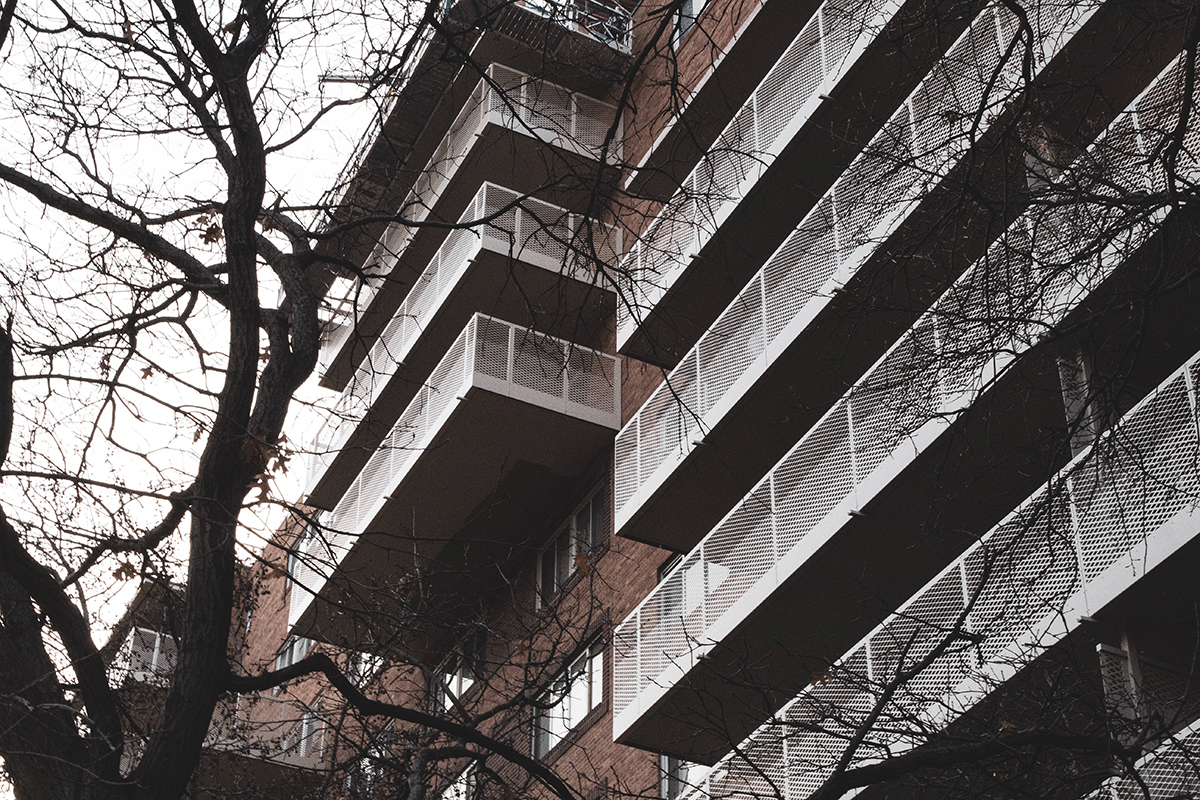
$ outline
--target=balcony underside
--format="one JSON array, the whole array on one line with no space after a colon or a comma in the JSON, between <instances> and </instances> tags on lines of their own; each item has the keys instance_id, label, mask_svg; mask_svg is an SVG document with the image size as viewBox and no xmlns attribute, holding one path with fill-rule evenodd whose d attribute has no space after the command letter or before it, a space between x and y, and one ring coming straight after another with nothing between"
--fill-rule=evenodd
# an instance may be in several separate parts
<instances>
[{"instance_id":1,"label":"balcony underside","mask_svg":"<svg viewBox=\"0 0 1200 800\"><path fill-rule=\"evenodd\" d=\"M293 632L322 640L354 642L356 615L340 608L371 610L376 627L405 591L402 587L416 562L432 570L469 570L487 563L504 561L497 556L522 551L528 539L605 447L610 447L614 430L564 413L472 386L425 450L421 452L338 566L335 576L294 625ZM478 580L464 573L463 581Z\"/></svg>"},{"instance_id":2,"label":"balcony underside","mask_svg":"<svg viewBox=\"0 0 1200 800\"><path fill-rule=\"evenodd\" d=\"M860 508L836 507L824 524L827 533L812 542L799 564L761 599L752 594L737 602L740 614L694 668L668 670L633 723L614 732L619 742L711 764L747 735L923 585L973 541L1038 488L1069 456L1056 360L1086 340L1080 335L1039 345L1024 356L960 418L889 480ZM1125 384L1124 409L1143 396L1200 347L1200 332L1194 324L1195 291L1183 287L1157 299L1144 320L1132 321L1128 316L1129 301L1163 263L1175 264L1181 275L1192 269L1189 255L1200 243L1200 214L1174 215L1101 289L1067 319L1065 329L1081 325L1095 341L1136 341L1140 335L1142 348ZM714 730L713 708L720 709L723 730ZM1115 359L1130 355L1124 350L1106 356Z\"/></svg>"},{"instance_id":3,"label":"balcony underside","mask_svg":"<svg viewBox=\"0 0 1200 800\"><path fill-rule=\"evenodd\" d=\"M1024 180L1023 173L1003 167L1014 155L1003 148L973 166L990 177L975 177L980 193L994 200L977 207L960 193L963 184L953 176L921 204L909 221L878 247L839 290L807 306L741 376L703 419L704 433L687 437L677 457L669 458L638 486L637 492L617 512L617 531L622 536L683 552L690 550L826 411L913 322L935 297L976 259L1022 206L1015 198L1002 199ZM1106 90L1127 103L1171 57L1166 49L1160 57L1122 66L1106 76ZM1083 104L1068 103L1057 110L1058 127L1090 136L1114 118L1113 108L1100 112ZM1113 21L1101 19L1099 27L1080 33L1086 51ZM1048 69L1047 81L1062 81ZM681 421L678 427L696 427L691 421Z\"/></svg>"},{"instance_id":4,"label":"balcony underside","mask_svg":"<svg viewBox=\"0 0 1200 800\"><path fill-rule=\"evenodd\" d=\"M707 77L688 99L677 117L655 143L652 151L641 157L642 161L625 186L629 194L667 200L719 135L740 106L774 65L820 4L820 0L793 0L789 2L768 2L756 5L750 12L753 16L712 67ZM705 48L712 48L708 40L702 43Z\"/></svg>"},{"instance_id":5,"label":"balcony underside","mask_svg":"<svg viewBox=\"0 0 1200 800\"><path fill-rule=\"evenodd\" d=\"M455 223L486 180L524 194L536 194L541 199L571 210L584 207L590 186L581 185L580 176L589 175L596 162L496 124L488 123L455 170L447 186L438 196L426 220L433 222ZM352 375L449 232L445 226L425 226L417 229L367 307L360 310L356 330L342 340L337 351L326 358L320 385L341 391ZM398 198L390 208L395 209L405 198ZM568 177L555 181L555 175Z\"/></svg>"},{"instance_id":6,"label":"balcony underside","mask_svg":"<svg viewBox=\"0 0 1200 800\"><path fill-rule=\"evenodd\" d=\"M425 165L480 77L453 52L443 37L436 37L415 67L375 141L371 143L356 173L351 178L334 218L340 222L360 216L391 212L404 200L416 180L415 164ZM620 76L627 57L598 41L566 29L509 1L493 17L495 25L481 32L459 37L454 44L469 51L474 63L485 67L496 62L533 75L553 74L556 84L601 98L610 84ZM384 222L364 227L337 241L331 252L352 263L362 264L386 228ZM475 12L460 2L464 12L451 12L455 20L471 22Z\"/></svg>"},{"instance_id":7,"label":"balcony underside","mask_svg":"<svg viewBox=\"0 0 1200 800\"><path fill-rule=\"evenodd\" d=\"M672 368L841 174L888 117L892 115L936 61L967 26L981 2L956 0L912 0L903 7L881 35L872 40L842 80L813 112L706 244L694 255L653 307L645 310L640 326L618 346L621 353L665 368ZM935 24L914 25L914 19L936 20Z\"/></svg>"},{"instance_id":8,"label":"balcony underside","mask_svg":"<svg viewBox=\"0 0 1200 800\"><path fill-rule=\"evenodd\" d=\"M615 295L596 286L482 247L414 343L367 413L338 452L308 496L307 503L319 508L333 508L471 317L478 311L558 337L574 341L598 336L615 309Z\"/></svg>"},{"instance_id":9,"label":"balcony underside","mask_svg":"<svg viewBox=\"0 0 1200 800\"><path fill-rule=\"evenodd\" d=\"M618 352L671 370L847 167L889 114L893 113L969 21L975 4L955 4L958 13L937 17L939 30L917 26L918 39L913 39L913 14L929 13L928 3L908 2L888 27L889 32L906 20L903 47L886 35L876 38L833 92L832 98L821 105L712 236L678 274L628 338L618 341ZM1123 4L1110 2L1102 6L1037 78L1045 126L1082 149L1174 56L1183 42L1178 17L1154 4L1154 13L1134 14ZM958 261L963 244L970 247L987 224L1004 226L1022 210L1017 189L1025 182L1024 172L976 163L971 166L972 191L963 193L961 177L944 180L896 235L916 240L949 210L945 202L969 204L956 218L953 248L941 242L906 254L918 258L951 251L960 272L975 256ZM1004 157L1012 166L1024 163L1022 153L994 154L1002 132L1016 122L1011 107L1006 116L1013 124L994 123L975 148L984 158ZM1103 97L1078 91L1081 75L1102 88ZM1133 47L1146 58L1113 61L1112 55ZM1001 199L974 206L973 196L986 196L995 189Z\"/></svg>"}]
</instances>

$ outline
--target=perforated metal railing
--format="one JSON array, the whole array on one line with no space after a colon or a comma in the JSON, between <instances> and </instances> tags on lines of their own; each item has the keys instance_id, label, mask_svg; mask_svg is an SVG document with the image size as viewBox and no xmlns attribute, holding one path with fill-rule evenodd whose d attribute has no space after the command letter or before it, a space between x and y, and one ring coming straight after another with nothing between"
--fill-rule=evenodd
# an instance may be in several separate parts
<instances>
[{"instance_id":1,"label":"perforated metal railing","mask_svg":"<svg viewBox=\"0 0 1200 800\"><path fill-rule=\"evenodd\" d=\"M1006 7L985 10L759 271L620 432L616 443L615 504L618 530L688 454L711 427L831 299L834 293L909 215L924 194L954 166L1012 97L1019 82L1019 57L1008 65L986 98L983 92L1011 37L1017 36L1018 22ZM1035 74L1086 20L1093 7L1087 3L1046 6L1038 20L1040 49L1034 68ZM988 110L978 129L970 128L971 113L981 108Z\"/></svg>"},{"instance_id":2,"label":"perforated metal railing","mask_svg":"<svg viewBox=\"0 0 1200 800\"><path fill-rule=\"evenodd\" d=\"M1200 796L1200 719L1171 737L1137 763L1132 774L1110 778L1104 785L1088 796L1088 800L1180 800Z\"/></svg>"},{"instance_id":3,"label":"perforated metal railing","mask_svg":"<svg viewBox=\"0 0 1200 800\"><path fill-rule=\"evenodd\" d=\"M721 223L767 169L821 102L820 96L832 90L903 3L899 0L868 0L850 3L828 0L822 4L738 112L691 174L683 182L682 187L660 212L622 262L622 272L632 279L625 287L631 307L618 310L618 345L627 341L641 319L659 301L690 260L712 236Z\"/></svg>"},{"instance_id":4,"label":"perforated metal railing","mask_svg":"<svg viewBox=\"0 0 1200 800\"><path fill-rule=\"evenodd\" d=\"M1063 184L1090 201L1040 204L1026 211L989 249L731 511L617 629L614 671L614 729L626 728L707 651L792 574L817 547L843 525L848 512L860 507L941 434L1003 368L1053 326L1155 231L1167 212L1106 202L1105 198L1163 185L1165 172L1158 160L1179 116L1181 71L1175 63L1147 88L1063 177ZM1179 173L1185 181L1200 177L1194 155L1200 152L1200 125L1187 131Z\"/></svg>"},{"instance_id":5,"label":"perforated metal railing","mask_svg":"<svg viewBox=\"0 0 1200 800\"><path fill-rule=\"evenodd\" d=\"M564 28L578 32L600 41L625 54L630 54L632 43L632 15L618 4L589 0L517 0L517 5L547 18Z\"/></svg>"},{"instance_id":6,"label":"perforated metal railing","mask_svg":"<svg viewBox=\"0 0 1200 800\"><path fill-rule=\"evenodd\" d=\"M356 309L366 308L421 222L428 217L441 194L471 150L471 146L487 124L495 124L590 158L600 158L606 137L616 118L616 107L495 63L491 65L450 127L397 213L413 224L395 223L388 227L363 267L369 278L365 285L343 277L329 292L329 319L339 326L326 343L327 354L337 352L352 333ZM617 120L617 135L609 146L608 158L621 158L621 120Z\"/></svg>"},{"instance_id":7,"label":"perforated metal railing","mask_svg":"<svg viewBox=\"0 0 1200 800\"><path fill-rule=\"evenodd\" d=\"M485 225L451 231L368 354L311 441L306 486L310 492L336 459L337 454L399 368L420 336L481 249L488 249L549 270L558 271L574 279L602 285L602 267L614 264L620 247L620 231L613 226L587 222L586 218L554 205L523 196L517 192L485 182L459 219L459 225L482 219L491 220Z\"/></svg>"},{"instance_id":8,"label":"perforated metal railing","mask_svg":"<svg viewBox=\"0 0 1200 800\"><path fill-rule=\"evenodd\" d=\"M478 313L468 323L333 510L322 521L323 528L335 532L305 543L305 553L312 547L309 567L298 576L299 590L293 586L290 625L295 623L356 539L364 531L467 394L474 386L617 430L620 417L620 370L617 358Z\"/></svg>"},{"instance_id":9,"label":"perforated metal railing","mask_svg":"<svg viewBox=\"0 0 1200 800\"><path fill-rule=\"evenodd\" d=\"M855 753L852 764L871 762L916 746L978 702L1003 679L1033 661L1079 623L1063 613L1075 601L1088 613L1087 592L1099 581L1117 579L1105 592L1113 597L1145 574L1147 542L1177 515L1193 513L1200 504L1200 478L1196 380L1200 377L1199 353L1133 409L1122 421L955 561L744 742L739 750L719 763L695 789L693 797L773 797L776 786L788 797L801 797L818 788L844 753L845 743L878 703L883 709L878 724ZM900 686L886 704L880 700L885 687ZM927 668L912 669L929 657Z\"/></svg>"}]
</instances>

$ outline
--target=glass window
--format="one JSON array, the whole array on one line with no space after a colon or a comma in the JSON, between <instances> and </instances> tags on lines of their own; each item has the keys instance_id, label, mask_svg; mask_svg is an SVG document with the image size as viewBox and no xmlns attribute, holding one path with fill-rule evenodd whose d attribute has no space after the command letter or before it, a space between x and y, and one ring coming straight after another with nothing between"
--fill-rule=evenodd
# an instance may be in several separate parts
<instances>
[{"instance_id":1,"label":"glass window","mask_svg":"<svg viewBox=\"0 0 1200 800\"><path fill-rule=\"evenodd\" d=\"M675 14L673 45L678 47L688 32L692 29L705 5L708 0L684 0Z\"/></svg>"},{"instance_id":2,"label":"glass window","mask_svg":"<svg viewBox=\"0 0 1200 800\"><path fill-rule=\"evenodd\" d=\"M660 796L666 800L675 800L683 796L686 792L700 783L709 771L709 767L691 762L672 756L662 755L660 759Z\"/></svg>"},{"instance_id":3,"label":"glass window","mask_svg":"<svg viewBox=\"0 0 1200 800\"><path fill-rule=\"evenodd\" d=\"M607 483L596 488L585 502L574 512L546 549L539 555L538 580L539 603L549 598L565 585L594 552L602 546L607 533L608 503Z\"/></svg>"},{"instance_id":4,"label":"glass window","mask_svg":"<svg viewBox=\"0 0 1200 800\"><path fill-rule=\"evenodd\" d=\"M547 707L535 711L533 746L533 755L537 758L543 757L603 701L603 671L604 647L597 641L575 658L563 672L554 679L549 690L538 699Z\"/></svg>"},{"instance_id":5,"label":"glass window","mask_svg":"<svg viewBox=\"0 0 1200 800\"><path fill-rule=\"evenodd\" d=\"M307 638L290 636L276 659L276 669L281 669L290 666L306 657L312 645L312 640Z\"/></svg>"}]
</instances>

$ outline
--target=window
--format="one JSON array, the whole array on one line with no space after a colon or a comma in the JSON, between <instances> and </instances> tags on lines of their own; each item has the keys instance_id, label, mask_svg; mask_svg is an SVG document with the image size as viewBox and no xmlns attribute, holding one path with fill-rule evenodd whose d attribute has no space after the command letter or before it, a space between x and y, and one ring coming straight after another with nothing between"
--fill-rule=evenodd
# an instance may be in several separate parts
<instances>
[{"instance_id":1,"label":"window","mask_svg":"<svg viewBox=\"0 0 1200 800\"><path fill-rule=\"evenodd\" d=\"M380 794L385 782L385 772L390 760L388 745L390 732L386 732L359 758L347 769L345 783L347 796L352 800L374 800Z\"/></svg>"},{"instance_id":2,"label":"window","mask_svg":"<svg viewBox=\"0 0 1200 800\"><path fill-rule=\"evenodd\" d=\"M673 41L673 46L678 48L688 32L693 28L707 0L684 0L675 14Z\"/></svg>"},{"instance_id":3,"label":"window","mask_svg":"<svg viewBox=\"0 0 1200 800\"><path fill-rule=\"evenodd\" d=\"M672 756L662 755L660 759L660 796L666 800L675 800L700 783L711 768Z\"/></svg>"},{"instance_id":4,"label":"window","mask_svg":"<svg viewBox=\"0 0 1200 800\"><path fill-rule=\"evenodd\" d=\"M310 557L314 555L314 545L318 543L317 530L322 511L313 512L306 527L296 538L287 553L285 589L290 589L295 583L303 565L302 558L306 556Z\"/></svg>"},{"instance_id":5,"label":"window","mask_svg":"<svg viewBox=\"0 0 1200 800\"><path fill-rule=\"evenodd\" d=\"M452 672L442 674L441 701L443 710L448 711L454 707L456 700L460 700L463 696L475 683L474 673L465 665Z\"/></svg>"},{"instance_id":6,"label":"window","mask_svg":"<svg viewBox=\"0 0 1200 800\"><path fill-rule=\"evenodd\" d=\"M159 683L165 682L173 672L176 662L177 647L175 638L162 632L143 628L133 628L118 655L117 662L131 679L142 682Z\"/></svg>"},{"instance_id":7,"label":"window","mask_svg":"<svg viewBox=\"0 0 1200 800\"><path fill-rule=\"evenodd\" d=\"M311 639L300 637L290 636L276 659L276 669L282 669L300 661L307 655L313 643Z\"/></svg>"},{"instance_id":8,"label":"window","mask_svg":"<svg viewBox=\"0 0 1200 800\"><path fill-rule=\"evenodd\" d=\"M548 599L565 585L580 567L587 563L588 557L600 548L607 533L608 523L607 505L608 499L607 484L601 484L572 515L556 535L550 545L539 555L538 576L539 603Z\"/></svg>"},{"instance_id":9,"label":"window","mask_svg":"<svg viewBox=\"0 0 1200 800\"><path fill-rule=\"evenodd\" d=\"M603 669L604 647L597 641L582 652L552 683L551 688L539 698L546 708L536 710L534 721L533 754L535 758L542 758L571 731L582 722L588 713L600 705L603 699Z\"/></svg>"},{"instance_id":10,"label":"window","mask_svg":"<svg viewBox=\"0 0 1200 800\"><path fill-rule=\"evenodd\" d=\"M441 800L474 800L476 793L477 782L474 763L465 769L440 795Z\"/></svg>"},{"instance_id":11,"label":"window","mask_svg":"<svg viewBox=\"0 0 1200 800\"><path fill-rule=\"evenodd\" d=\"M378 655L362 652L353 652L347 657L346 678L358 688L362 689L379 671L383 665L383 658Z\"/></svg>"}]
</instances>

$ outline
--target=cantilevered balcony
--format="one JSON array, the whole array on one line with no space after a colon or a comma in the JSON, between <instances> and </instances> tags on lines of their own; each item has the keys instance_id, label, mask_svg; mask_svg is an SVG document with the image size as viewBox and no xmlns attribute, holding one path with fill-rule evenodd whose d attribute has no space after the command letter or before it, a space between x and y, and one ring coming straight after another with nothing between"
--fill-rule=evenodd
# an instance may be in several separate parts
<instances>
[{"instance_id":1,"label":"cantilevered balcony","mask_svg":"<svg viewBox=\"0 0 1200 800\"><path fill-rule=\"evenodd\" d=\"M299 635L334 638L340 622L332 600L363 587L382 603L383 587L399 582L417 561L425 566L438 559L451 539L466 548L477 541L482 549L507 543L518 546L610 442L619 424L620 372L616 358L477 313L467 324L338 503L320 522L329 534L304 545L305 564L292 589L289 622Z\"/></svg>"},{"instance_id":2,"label":"cantilevered balcony","mask_svg":"<svg viewBox=\"0 0 1200 800\"><path fill-rule=\"evenodd\" d=\"M621 306L618 321L618 349L624 354L671 367L733 295L729 287L743 282L854 155L852 139L870 137L870 120L888 117L941 52L942 42L953 41L966 23L960 9L939 19L939 32L900 57L896 31L917 29L906 21L918 4L897 0L876 0L848 5L831 1L822 3L668 203L662 209L621 264L629 279L630 302ZM840 103L834 97L854 97L853 103ZM825 154L818 161L810 158L814 150Z\"/></svg>"},{"instance_id":3,"label":"cantilevered balcony","mask_svg":"<svg viewBox=\"0 0 1200 800\"><path fill-rule=\"evenodd\" d=\"M695 797L738 796L767 788L763 775L774 778L786 797L804 797L822 784L843 754L854 724L879 702L884 688L899 685L880 718L892 721L868 735L851 763L867 763L918 746L970 709L1021 669L1028 667L1085 622L1091 622L1136 583L1200 536L1200 476L1194 468L1199 451L1196 382L1200 375L1198 354L1128 413L1123 420L925 586L740 745L740 754L727 755L696 788ZM897 681L949 639L971 642L971 647L951 646L908 681ZM838 714L822 714L821 709L838 708ZM1179 703L1180 695L1160 699Z\"/></svg>"},{"instance_id":4,"label":"cantilevered balcony","mask_svg":"<svg viewBox=\"0 0 1200 800\"><path fill-rule=\"evenodd\" d=\"M937 17L941 28L913 50L895 41L896 32L922 28L909 17L930 12L927 5L878 0L870 3L823 7L800 35L623 261L630 301L619 308L618 351L672 369L805 213L821 215L824 228L841 227L834 251L841 260L850 257L868 232L892 237L911 215L909 209L898 219L887 219L904 202L933 192L970 146L985 154L1025 105L1012 95L1022 93L1020 57L1004 55L1022 34L1014 16L996 3L973 21L971 34L938 62L945 44L955 41L967 20L960 16L971 4ZM1157 23L1144 20L1131 28L1116 3L1071 3L1041 10L1034 24L1034 80L1050 86L1109 67L1108 56ZM1072 136L1087 132L1080 147L1108 121L1102 116L1093 127L1094 111L1063 108L1068 117L1050 124ZM842 179L832 192L830 186L889 115L891 119L864 150L875 155L853 180ZM1164 64L1172 49L1163 48L1163 61L1147 65L1131 93L1119 88L1118 109ZM995 117L1010 106L1010 121L996 127ZM1010 186L1002 204L1019 212ZM1142 66L1135 63L1108 75L1136 73ZM1005 67L996 84L990 84L992 66ZM960 230L952 246L975 241ZM932 72L916 92L908 93L932 66ZM998 133L984 140L985 130L994 125ZM823 280L805 287L809 292L820 290ZM979 255L977 250L967 254L960 267ZM978 217L995 216L991 206ZM971 127L978 116L984 127Z\"/></svg>"},{"instance_id":5,"label":"cantilevered balcony","mask_svg":"<svg viewBox=\"0 0 1200 800\"><path fill-rule=\"evenodd\" d=\"M472 315L480 310L552 335L571 336L601 330L613 312L616 297L599 276L599 267L614 264L621 232L544 202L522 197L514 191L485 182L459 221L490 220L486 225L452 230L381 334L308 447L312 455L305 489L309 505L330 509L341 496Z\"/></svg>"},{"instance_id":6,"label":"cantilevered balcony","mask_svg":"<svg viewBox=\"0 0 1200 800\"><path fill-rule=\"evenodd\" d=\"M696 729L699 716L689 702L720 706L728 726L748 732L767 714L728 684L707 678L739 658L765 671L772 658L843 640L863 623L862 592L883 602L900 602L967 544L960 532L987 528L1032 489L1050 459L1062 413L1052 351L1034 346L1123 266L1153 250L1168 215L1113 210L1101 199L1027 211L989 250L763 478L616 630L614 734L619 741L653 749L698 748L682 755L710 757L722 744ZM1153 161L1160 141L1174 130L1179 104L1170 100L1180 72L1177 64L1165 71L1076 164L1068 179L1103 196L1160 184L1164 173ZM1114 231L1099 254L1091 252L1096 241L1078 231ZM937 533L921 532L931 508L937 508ZM1194 161L1187 162L1183 175L1198 175ZM1192 129L1187 141L1200 143L1200 130ZM792 681L799 669L789 662Z\"/></svg>"},{"instance_id":7,"label":"cantilevered balcony","mask_svg":"<svg viewBox=\"0 0 1200 800\"><path fill-rule=\"evenodd\" d=\"M447 233L447 226L421 227L422 222L458 220L484 181L493 180L525 195L556 183L555 174L586 174L583 164L601 158L609 132L616 124L616 134L603 156L611 160L620 159L621 128L613 106L494 63L476 86L396 212L407 222L389 225L363 266L369 277L365 285L345 277L330 288L329 331L322 353L323 384L340 390L413 284L408 276L424 268ZM580 186L561 182L546 197L570 205L582 196Z\"/></svg>"},{"instance_id":8,"label":"cantilevered balcony","mask_svg":"<svg viewBox=\"0 0 1200 800\"><path fill-rule=\"evenodd\" d=\"M1088 795L1086 800L1113 800L1117 798L1146 798L1150 800L1179 800L1200 795L1200 768L1196 756L1200 749L1200 721L1196 721L1134 764L1134 776L1127 775L1111 778L1098 790Z\"/></svg>"},{"instance_id":9,"label":"cantilevered balcony","mask_svg":"<svg viewBox=\"0 0 1200 800\"><path fill-rule=\"evenodd\" d=\"M757 273L620 432L616 446L616 530L624 536L683 551L688 550L786 450L852 382L910 325L922 308L913 280L895 289L904 294L889 301L873 275L888 257L890 237L917 214L927 192L959 165L979 136L1008 108L1022 105L1013 90L1018 76L1007 70L984 97L989 76L964 65L999 63L998 28L1007 37L1017 31L1017 18L1003 8L985 10ZM1062 5L1041 17L1042 36L1049 41L1035 65L1035 75L1068 43L1090 14L1081 6ZM971 109L986 107L991 112L971 136L948 120L971 120ZM872 315L863 311L863 292L889 313ZM702 227L690 223L681 229L689 236L702 236ZM852 338L854 346L831 348L828 343Z\"/></svg>"}]
</instances>

